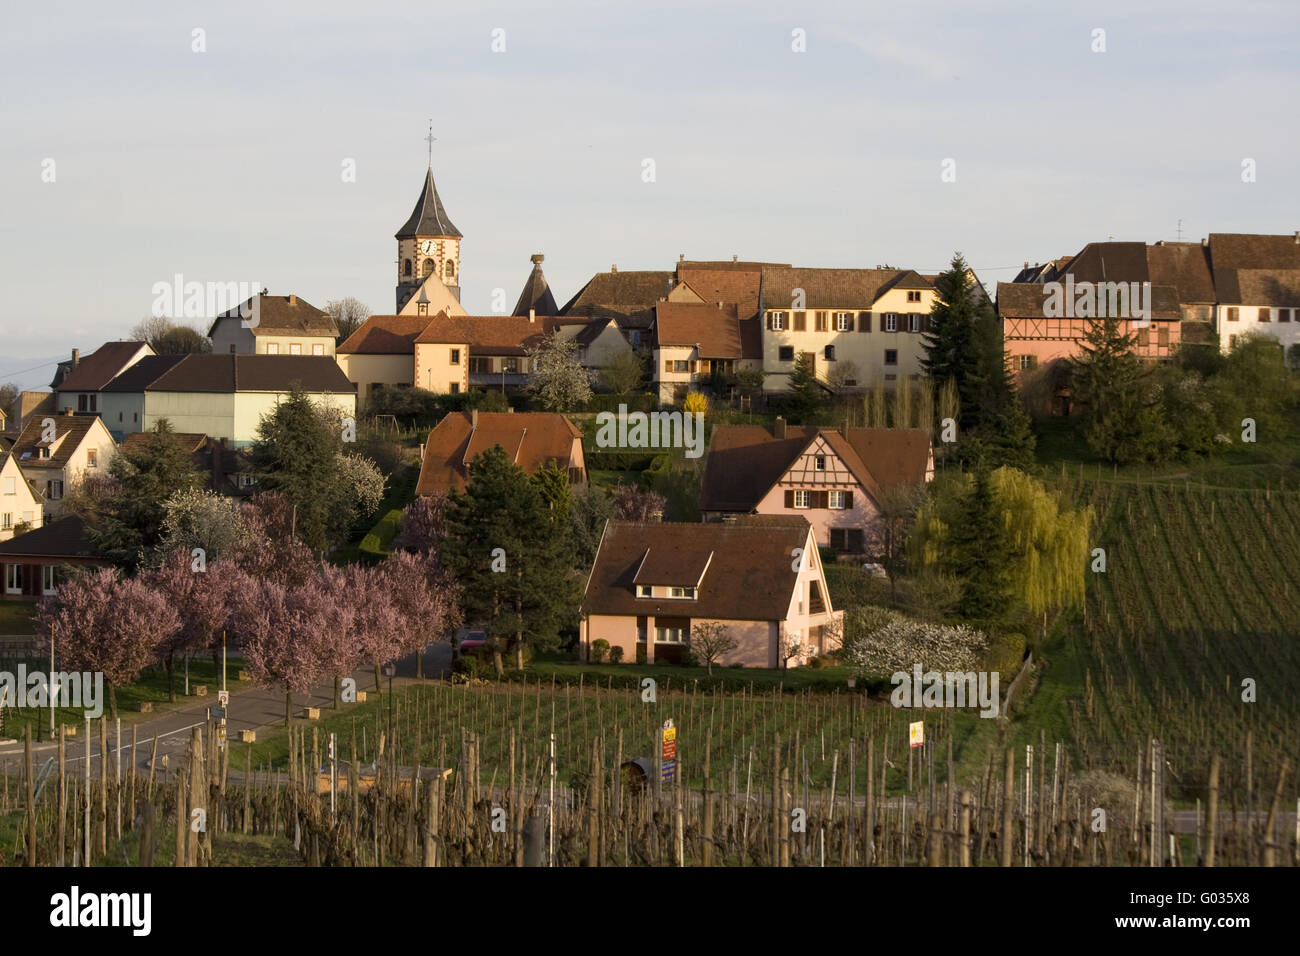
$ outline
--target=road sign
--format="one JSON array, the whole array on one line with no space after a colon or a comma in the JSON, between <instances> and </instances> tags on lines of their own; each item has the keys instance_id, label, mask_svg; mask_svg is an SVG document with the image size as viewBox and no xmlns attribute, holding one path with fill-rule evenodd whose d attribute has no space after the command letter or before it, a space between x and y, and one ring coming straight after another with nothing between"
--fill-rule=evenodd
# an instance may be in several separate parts
<instances>
[{"instance_id":1,"label":"road sign","mask_svg":"<svg viewBox=\"0 0 1300 956\"><path fill-rule=\"evenodd\" d=\"M661 771L661 782L666 783L670 783L675 780L676 770L675 772L676 760L666 760L662 762Z\"/></svg>"},{"instance_id":2,"label":"road sign","mask_svg":"<svg viewBox=\"0 0 1300 956\"><path fill-rule=\"evenodd\" d=\"M228 706L229 702L229 692L225 690L218 691L218 704L223 708Z\"/></svg>"},{"instance_id":3,"label":"road sign","mask_svg":"<svg viewBox=\"0 0 1300 956\"><path fill-rule=\"evenodd\" d=\"M924 745L924 721L917 721L909 724L909 739L911 748L918 748Z\"/></svg>"},{"instance_id":4,"label":"road sign","mask_svg":"<svg viewBox=\"0 0 1300 956\"><path fill-rule=\"evenodd\" d=\"M210 709L210 717L224 722L227 716L227 709L223 706L219 706Z\"/></svg>"},{"instance_id":5,"label":"road sign","mask_svg":"<svg viewBox=\"0 0 1300 956\"><path fill-rule=\"evenodd\" d=\"M674 781L676 773L676 741L677 731L672 720L668 719L664 723L661 733L661 782L666 783Z\"/></svg>"}]
</instances>

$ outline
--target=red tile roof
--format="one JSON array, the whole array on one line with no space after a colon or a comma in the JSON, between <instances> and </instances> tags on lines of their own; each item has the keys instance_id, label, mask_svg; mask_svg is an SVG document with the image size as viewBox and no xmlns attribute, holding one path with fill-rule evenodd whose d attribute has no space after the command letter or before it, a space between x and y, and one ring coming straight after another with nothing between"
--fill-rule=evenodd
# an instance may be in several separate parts
<instances>
[{"instance_id":1,"label":"red tile roof","mask_svg":"<svg viewBox=\"0 0 1300 956\"><path fill-rule=\"evenodd\" d=\"M450 490L465 490L468 474L468 465L480 452L499 445L513 461L531 475L550 461L555 461L564 469L571 467L574 441L581 441L581 431L563 415L552 413L478 413L476 425L471 412L448 413L431 432L426 444L416 494L425 495L444 493Z\"/></svg>"},{"instance_id":2,"label":"red tile roof","mask_svg":"<svg viewBox=\"0 0 1300 956\"><path fill-rule=\"evenodd\" d=\"M664 301L656 306L655 336L660 346L699 346L699 354L701 358L762 359L761 343L753 332L757 332L757 320L738 321L734 304L720 309L716 304L672 303Z\"/></svg>"},{"instance_id":3,"label":"red tile roof","mask_svg":"<svg viewBox=\"0 0 1300 956\"><path fill-rule=\"evenodd\" d=\"M94 352L80 359L78 363L59 384L58 391L97 391L125 369L132 357L141 349L147 349L149 355L154 354L145 342L134 341L107 342Z\"/></svg>"}]
</instances>

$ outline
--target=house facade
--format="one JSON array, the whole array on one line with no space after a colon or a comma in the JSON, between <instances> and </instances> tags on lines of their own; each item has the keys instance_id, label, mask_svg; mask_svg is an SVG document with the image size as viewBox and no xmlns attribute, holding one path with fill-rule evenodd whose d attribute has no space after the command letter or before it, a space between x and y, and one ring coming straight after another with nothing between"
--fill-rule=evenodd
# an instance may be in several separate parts
<instances>
[{"instance_id":1,"label":"house facade","mask_svg":"<svg viewBox=\"0 0 1300 956\"><path fill-rule=\"evenodd\" d=\"M61 413L70 410L80 414L98 414L101 410L99 393L108 382L144 358L156 354L146 342L105 342L101 347L83 358L78 349L73 349L70 363L65 367L62 363L53 385L55 396L55 409Z\"/></svg>"},{"instance_id":2,"label":"house facade","mask_svg":"<svg viewBox=\"0 0 1300 956\"><path fill-rule=\"evenodd\" d=\"M65 514L63 500L67 494L85 475L106 472L118 446L100 417L74 414L71 410L60 415L31 418L10 450L11 455L16 459L35 495L42 500L46 523Z\"/></svg>"},{"instance_id":3,"label":"house facade","mask_svg":"<svg viewBox=\"0 0 1300 956\"><path fill-rule=\"evenodd\" d=\"M73 514L47 523L42 527L5 541L0 541L0 600L35 600L55 594L66 573L73 568L110 566L110 562L96 555L87 535L84 521Z\"/></svg>"},{"instance_id":4,"label":"house facade","mask_svg":"<svg viewBox=\"0 0 1300 956\"><path fill-rule=\"evenodd\" d=\"M920 429L893 429L789 427L779 417L773 426L721 425L712 430L701 491L701 510L705 521L717 521L752 514L805 519L818 545L857 555L867 551L875 534L883 498L894 487L918 486L934 478L934 460L929 436Z\"/></svg>"},{"instance_id":5,"label":"house facade","mask_svg":"<svg viewBox=\"0 0 1300 956\"><path fill-rule=\"evenodd\" d=\"M1208 239L1216 292L1215 326L1221 350L1229 351L1245 333L1274 338L1286 350L1300 342L1300 233L1289 235L1211 234Z\"/></svg>"},{"instance_id":6,"label":"house facade","mask_svg":"<svg viewBox=\"0 0 1300 956\"><path fill-rule=\"evenodd\" d=\"M763 368L763 351L760 326L755 318L739 318L736 303L675 302L668 300L657 304L652 334L655 382L661 403L680 402L685 392L712 381L715 375L729 376L740 370Z\"/></svg>"},{"instance_id":7,"label":"house facade","mask_svg":"<svg viewBox=\"0 0 1300 956\"><path fill-rule=\"evenodd\" d=\"M703 524L607 522L585 588L580 629L582 659L590 660L592 643L601 639L622 650L624 661L678 662L699 639L702 625L720 625L737 644L717 661L724 666L772 667L798 665L838 647L837 625L843 614L833 608L811 526L802 516L775 518L742 518L731 524Z\"/></svg>"},{"instance_id":8,"label":"house facade","mask_svg":"<svg viewBox=\"0 0 1300 956\"><path fill-rule=\"evenodd\" d=\"M38 528L43 524L44 510L43 500L30 485L17 460L10 452L0 450L0 541L5 541L20 533Z\"/></svg>"},{"instance_id":9,"label":"house facade","mask_svg":"<svg viewBox=\"0 0 1300 956\"><path fill-rule=\"evenodd\" d=\"M311 305L296 295L276 296L262 294L217 317L209 328L213 354L334 356L338 330L333 318L327 313Z\"/></svg>"}]
</instances>

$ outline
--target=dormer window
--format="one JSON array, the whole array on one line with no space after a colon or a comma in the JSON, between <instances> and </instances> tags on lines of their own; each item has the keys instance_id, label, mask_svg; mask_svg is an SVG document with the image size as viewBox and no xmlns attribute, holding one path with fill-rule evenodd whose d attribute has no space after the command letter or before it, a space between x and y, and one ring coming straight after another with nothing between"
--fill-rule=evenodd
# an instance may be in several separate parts
<instances>
[{"instance_id":1,"label":"dormer window","mask_svg":"<svg viewBox=\"0 0 1300 956\"><path fill-rule=\"evenodd\" d=\"M638 597L648 598L653 596L653 588L649 585L638 585Z\"/></svg>"},{"instance_id":2,"label":"dormer window","mask_svg":"<svg viewBox=\"0 0 1300 956\"><path fill-rule=\"evenodd\" d=\"M671 597L681 599L689 599L694 600L696 595L694 587L673 587L671 590Z\"/></svg>"}]
</instances>

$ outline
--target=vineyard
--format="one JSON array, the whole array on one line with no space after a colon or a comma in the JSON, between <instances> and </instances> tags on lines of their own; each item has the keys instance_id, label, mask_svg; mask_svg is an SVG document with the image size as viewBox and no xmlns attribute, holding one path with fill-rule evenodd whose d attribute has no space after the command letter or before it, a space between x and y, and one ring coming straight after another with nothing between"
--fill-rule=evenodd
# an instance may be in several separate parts
<instances>
[{"instance_id":1,"label":"vineyard","mask_svg":"<svg viewBox=\"0 0 1300 956\"><path fill-rule=\"evenodd\" d=\"M1092 504L1100 518L1097 545L1105 550L1106 572L1090 574L1086 610L1048 654L1052 665L1042 679L1033 718L1063 731L1082 765L1132 775L1151 738L1160 739L1167 750L1170 795L1187 801L1204 794L1212 754L1223 757L1226 778L1258 807L1261 789L1271 791L1286 756L1294 768L1300 739L1293 716L1300 693L1300 493L1263 490L1208 489L1197 485L1084 481L1069 489L1079 502Z\"/></svg>"}]
</instances>

